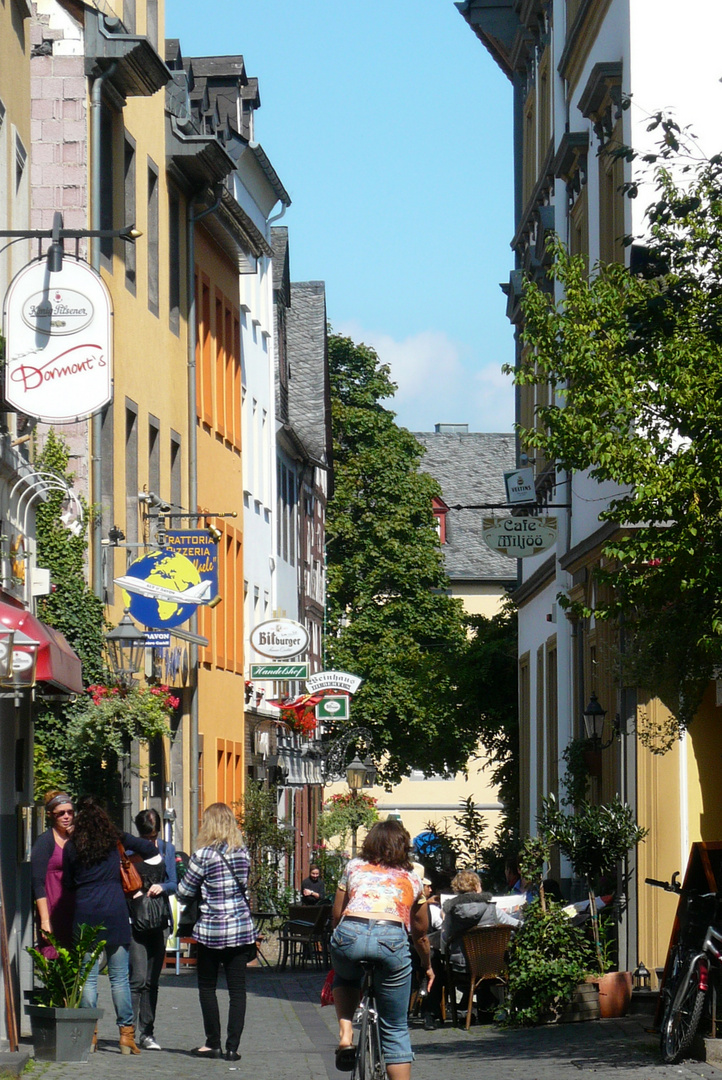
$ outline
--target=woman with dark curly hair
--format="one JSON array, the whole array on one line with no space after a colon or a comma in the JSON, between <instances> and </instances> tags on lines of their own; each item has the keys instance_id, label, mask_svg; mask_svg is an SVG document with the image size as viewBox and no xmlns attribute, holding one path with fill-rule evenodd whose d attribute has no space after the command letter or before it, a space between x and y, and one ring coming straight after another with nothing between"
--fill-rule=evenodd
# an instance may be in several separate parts
<instances>
[{"instance_id":1,"label":"woman with dark curly hair","mask_svg":"<svg viewBox=\"0 0 722 1080\"><path fill-rule=\"evenodd\" d=\"M135 1030L129 978L129 949L131 938L129 911L121 881L120 847L131 850L146 858L158 855L153 843L117 829L99 803L91 796L84 796L78 801L74 832L63 848L63 884L75 892L74 928L83 924L102 926L102 935L106 942L106 953L112 997L120 1033L120 1049L122 1054L140 1053L134 1038ZM81 997L83 1007L95 1008L97 1002L97 984L99 964L95 962Z\"/></svg>"},{"instance_id":2,"label":"woman with dark curly hair","mask_svg":"<svg viewBox=\"0 0 722 1080\"><path fill-rule=\"evenodd\" d=\"M388 820L374 824L365 838L360 857L349 862L341 877L333 906L334 932L329 946L334 970L334 1002L339 1023L339 1043L336 1053L336 1067L342 1071L353 1071L355 1058L352 1019L359 1002L363 973L360 961L369 960L374 963L374 980L382 1044L389 1080L409 1080L413 1056L408 1032L407 1013L411 987L412 965L408 936L410 931L430 987L434 981L428 938L428 920L422 882L414 871L409 856L410 836L399 821Z\"/></svg>"}]
</instances>

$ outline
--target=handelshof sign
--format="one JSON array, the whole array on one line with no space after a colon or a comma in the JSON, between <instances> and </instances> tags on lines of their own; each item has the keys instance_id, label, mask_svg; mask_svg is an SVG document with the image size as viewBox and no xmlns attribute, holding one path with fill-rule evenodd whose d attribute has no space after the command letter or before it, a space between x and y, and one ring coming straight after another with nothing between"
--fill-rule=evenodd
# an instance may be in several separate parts
<instances>
[{"instance_id":1,"label":"handelshof sign","mask_svg":"<svg viewBox=\"0 0 722 1080\"><path fill-rule=\"evenodd\" d=\"M308 678L309 668L309 662L293 663L272 662L265 664L250 664L250 680L299 680Z\"/></svg>"},{"instance_id":2,"label":"handelshof sign","mask_svg":"<svg viewBox=\"0 0 722 1080\"><path fill-rule=\"evenodd\" d=\"M341 690L351 694L355 694L363 680L351 674L338 671L327 671L314 674L305 683L310 693L314 694L333 689Z\"/></svg>"},{"instance_id":3,"label":"handelshof sign","mask_svg":"<svg viewBox=\"0 0 722 1080\"><path fill-rule=\"evenodd\" d=\"M294 656L305 651L309 643L309 633L303 625L293 620L285 618L280 618L262 623L252 629L250 636L250 643L253 649L261 655L274 659Z\"/></svg>"},{"instance_id":4,"label":"handelshof sign","mask_svg":"<svg viewBox=\"0 0 722 1080\"><path fill-rule=\"evenodd\" d=\"M321 720L331 719L338 720L348 720L350 715L349 706L349 699L345 696L328 696L323 698L317 703L315 711L316 719Z\"/></svg>"},{"instance_id":5,"label":"handelshof sign","mask_svg":"<svg viewBox=\"0 0 722 1080\"><path fill-rule=\"evenodd\" d=\"M484 542L494 551L516 559L538 554L547 550L557 542L557 518L549 516L508 516L506 517L485 517L482 522L482 535Z\"/></svg>"},{"instance_id":6,"label":"handelshof sign","mask_svg":"<svg viewBox=\"0 0 722 1080\"><path fill-rule=\"evenodd\" d=\"M112 400L112 305L109 292L100 277L86 262L66 254L60 272L51 272L44 258L28 264L14 277L6 292L3 309L3 322L6 345L4 392L9 405L21 412L50 424L67 423L89 418Z\"/></svg>"},{"instance_id":7,"label":"handelshof sign","mask_svg":"<svg viewBox=\"0 0 722 1080\"><path fill-rule=\"evenodd\" d=\"M536 493L533 467L524 467L513 471L504 473L504 479L508 503L513 505L534 502L536 501Z\"/></svg>"}]
</instances>

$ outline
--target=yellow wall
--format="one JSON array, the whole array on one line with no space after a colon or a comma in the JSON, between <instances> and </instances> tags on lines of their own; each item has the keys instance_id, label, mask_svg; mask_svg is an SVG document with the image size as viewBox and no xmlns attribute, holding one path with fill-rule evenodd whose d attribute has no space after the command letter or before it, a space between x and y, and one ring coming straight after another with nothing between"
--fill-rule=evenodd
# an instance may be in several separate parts
<instances>
[{"instance_id":1,"label":"yellow wall","mask_svg":"<svg viewBox=\"0 0 722 1080\"><path fill-rule=\"evenodd\" d=\"M30 104L30 19L22 17L24 5L13 0L4 0L0 5L0 98L6 111L0 134L0 229L29 229L29 210L28 199L31 149ZM30 246L26 240L12 244L0 256L0 290L3 294L11 278L31 257ZM16 168L14 128L17 132L27 155L24 180L19 193L15 191ZM5 248L8 240L0 238L0 248Z\"/></svg>"}]
</instances>

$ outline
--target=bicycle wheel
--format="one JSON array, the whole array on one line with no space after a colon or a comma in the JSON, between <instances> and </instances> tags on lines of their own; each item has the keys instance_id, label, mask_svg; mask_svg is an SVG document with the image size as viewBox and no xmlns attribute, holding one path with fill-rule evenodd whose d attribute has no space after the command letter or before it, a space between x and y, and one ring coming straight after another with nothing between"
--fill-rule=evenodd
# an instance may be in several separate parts
<instances>
[{"instance_id":1,"label":"bicycle wheel","mask_svg":"<svg viewBox=\"0 0 722 1080\"><path fill-rule=\"evenodd\" d=\"M700 989L700 966L702 960L698 959L691 962L682 972L676 988L672 988L666 1004L662 1020L660 1044L662 1060L667 1064L673 1064L680 1061L693 1042L702 1013L707 992Z\"/></svg>"},{"instance_id":2,"label":"bicycle wheel","mask_svg":"<svg viewBox=\"0 0 722 1080\"><path fill-rule=\"evenodd\" d=\"M353 1073L352 1080L370 1080L370 1075L367 1071L369 1067L369 1043L370 1027L368 1001L362 1002L362 1009L357 1047L355 1064Z\"/></svg>"},{"instance_id":3,"label":"bicycle wheel","mask_svg":"<svg viewBox=\"0 0 722 1080\"><path fill-rule=\"evenodd\" d=\"M355 1069L352 1080L386 1080L387 1075L381 1048L378 1020L372 1003L367 1002L363 1010L360 1027Z\"/></svg>"}]
</instances>

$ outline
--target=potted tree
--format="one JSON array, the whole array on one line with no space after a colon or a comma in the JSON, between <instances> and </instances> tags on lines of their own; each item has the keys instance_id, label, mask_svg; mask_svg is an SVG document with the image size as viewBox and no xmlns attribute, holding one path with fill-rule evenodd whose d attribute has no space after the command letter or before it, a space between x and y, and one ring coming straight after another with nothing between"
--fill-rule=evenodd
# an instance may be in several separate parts
<instances>
[{"instance_id":1,"label":"potted tree","mask_svg":"<svg viewBox=\"0 0 722 1080\"><path fill-rule=\"evenodd\" d=\"M607 922L602 933L597 902L597 888L600 881L616 874L617 865L625 860L631 851L646 837L648 830L637 825L632 809L617 798L608 804L595 805L584 800L577 804L573 816L561 812L552 797L544 801L543 815L543 827L569 860L575 873L586 882L590 908L590 919L595 956L599 974L595 980L599 985L601 1018L624 1015L629 1007L632 988L632 972L611 971L610 927Z\"/></svg>"},{"instance_id":2,"label":"potted tree","mask_svg":"<svg viewBox=\"0 0 722 1080\"><path fill-rule=\"evenodd\" d=\"M49 934L48 939L57 951L57 959L49 960L38 950L31 947L27 950L33 959L36 976L43 985L32 993L33 1000L24 1007L31 1021L31 1032L36 1060L63 1062L87 1062L97 1021L103 1014L103 1009L81 1008L82 992L90 972L105 945L105 941L98 938L102 928L81 925L72 947L65 948Z\"/></svg>"}]
</instances>

